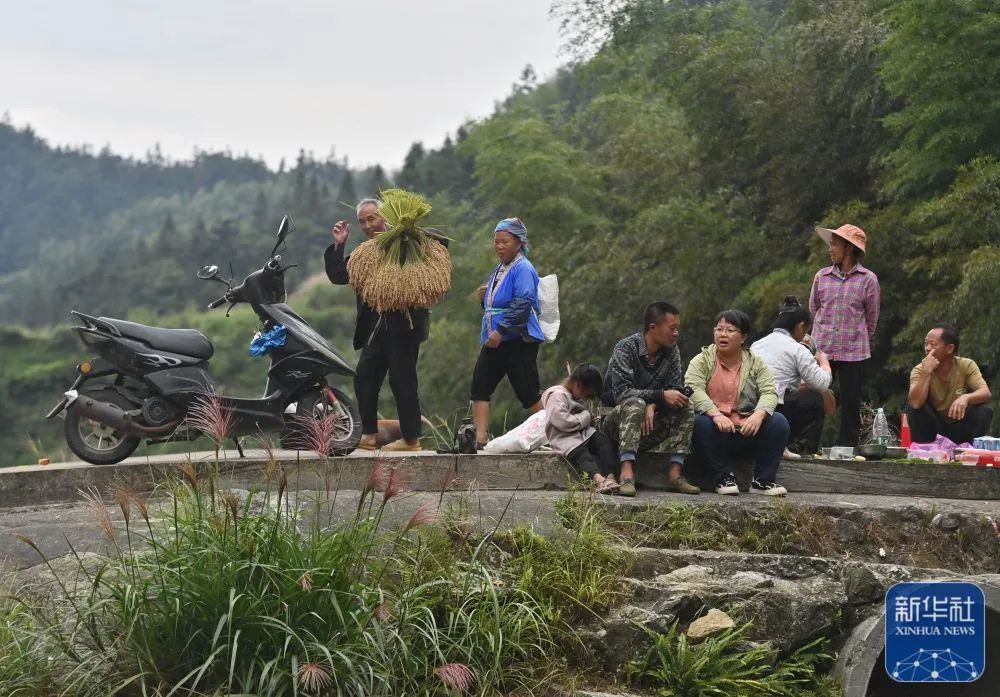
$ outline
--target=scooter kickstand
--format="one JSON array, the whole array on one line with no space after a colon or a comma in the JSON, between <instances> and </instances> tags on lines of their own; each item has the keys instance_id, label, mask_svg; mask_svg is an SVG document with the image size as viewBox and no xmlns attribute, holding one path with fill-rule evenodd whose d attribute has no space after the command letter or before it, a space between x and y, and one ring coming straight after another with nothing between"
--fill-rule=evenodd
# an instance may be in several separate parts
<instances>
[{"instance_id":1,"label":"scooter kickstand","mask_svg":"<svg viewBox=\"0 0 1000 697\"><path fill-rule=\"evenodd\" d=\"M235 445L238 452L240 458L246 458L245 454L241 444L238 438L234 438L233 441Z\"/></svg>"}]
</instances>

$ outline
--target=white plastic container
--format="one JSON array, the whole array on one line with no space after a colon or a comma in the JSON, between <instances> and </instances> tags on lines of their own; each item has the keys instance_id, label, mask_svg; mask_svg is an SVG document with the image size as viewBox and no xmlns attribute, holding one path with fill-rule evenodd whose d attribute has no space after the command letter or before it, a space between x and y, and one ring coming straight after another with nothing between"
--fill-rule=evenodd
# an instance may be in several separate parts
<instances>
[{"instance_id":1,"label":"white plastic container","mask_svg":"<svg viewBox=\"0 0 1000 697\"><path fill-rule=\"evenodd\" d=\"M921 459L933 462L942 463L948 461L948 456L946 452L942 450L914 450L912 449L908 451L908 458L913 459Z\"/></svg>"}]
</instances>

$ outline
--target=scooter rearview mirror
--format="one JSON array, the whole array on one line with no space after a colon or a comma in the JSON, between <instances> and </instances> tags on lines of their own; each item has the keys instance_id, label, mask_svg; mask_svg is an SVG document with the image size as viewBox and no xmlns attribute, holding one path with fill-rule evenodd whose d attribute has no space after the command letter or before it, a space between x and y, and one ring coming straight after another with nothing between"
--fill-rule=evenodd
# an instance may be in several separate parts
<instances>
[{"instance_id":1,"label":"scooter rearview mirror","mask_svg":"<svg viewBox=\"0 0 1000 697\"><path fill-rule=\"evenodd\" d=\"M205 265L197 273L198 278L204 280L212 280L224 285L230 286L231 279L229 280L224 279L220 276L219 269L216 265Z\"/></svg>"},{"instance_id":2,"label":"scooter rearview mirror","mask_svg":"<svg viewBox=\"0 0 1000 697\"><path fill-rule=\"evenodd\" d=\"M217 278L219 274L219 268L215 265L208 265L201 267L197 273L197 278L204 280L212 280Z\"/></svg>"},{"instance_id":3,"label":"scooter rearview mirror","mask_svg":"<svg viewBox=\"0 0 1000 697\"><path fill-rule=\"evenodd\" d=\"M273 256L292 230L292 222L288 215L284 215L279 225L276 242L271 254Z\"/></svg>"}]
</instances>

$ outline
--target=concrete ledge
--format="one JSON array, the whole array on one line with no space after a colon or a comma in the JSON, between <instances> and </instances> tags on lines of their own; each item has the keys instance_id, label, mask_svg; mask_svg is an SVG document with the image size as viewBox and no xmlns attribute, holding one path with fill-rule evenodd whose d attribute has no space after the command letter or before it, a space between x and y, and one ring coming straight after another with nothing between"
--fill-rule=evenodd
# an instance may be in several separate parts
<instances>
[{"instance_id":1,"label":"concrete ledge","mask_svg":"<svg viewBox=\"0 0 1000 697\"><path fill-rule=\"evenodd\" d=\"M803 492L849 494L877 494L881 495L984 500L1000 500L1000 469L935 463L919 464L885 461L845 461L803 459L799 460L782 460L777 479L791 492ZM647 456L638 460L638 478L644 485L654 488L662 488L666 482L666 469L662 459L655 460ZM707 469L692 456L686 462L684 474L691 482L706 491L711 491L713 483ZM736 461L732 465L741 489L748 489L752 475L752 462Z\"/></svg>"},{"instance_id":2,"label":"concrete ledge","mask_svg":"<svg viewBox=\"0 0 1000 697\"><path fill-rule=\"evenodd\" d=\"M528 454L491 455L483 454L454 456L456 461L457 484L463 486L470 485L485 488L508 489L547 489L566 488L569 482L576 479L573 469L564 458L551 452L539 452Z\"/></svg>"},{"instance_id":3,"label":"concrete ledge","mask_svg":"<svg viewBox=\"0 0 1000 697\"><path fill-rule=\"evenodd\" d=\"M277 469L284 472L292 489L362 489L375 460L373 453L360 451L346 457L321 460L309 452L275 451L273 463L262 450L248 450L244 460L229 452L215 465L213 452L133 458L116 465L94 466L83 463L62 463L44 466L34 465L0 469L0 508L77 500L80 491L95 488L103 492L120 483L144 493L170 479L181 477L181 465L188 460L202 476L215 469L224 486L246 489L261 488L277 481ZM870 494L977 500L1000 500L1000 469L967 467L958 465L879 462L784 460L778 478L793 493ZM384 463L402 467L410 489L417 491L439 491L447 478L453 487L510 490L564 489L574 475L564 459L548 451L522 455L456 455L422 452L380 455ZM663 488L666 481L666 465L664 457L640 454L637 470L639 484L652 489ZM711 490L711 477L691 458L685 468L685 475L705 490ZM749 485L750 463L734 463L734 468L744 488Z\"/></svg>"},{"instance_id":4,"label":"concrete ledge","mask_svg":"<svg viewBox=\"0 0 1000 697\"><path fill-rule=\"evenodd\" d=\"M347 457L321 460L314 454L301 451L274 451L272 460L265 451L247 449L245 459L227 451L216 463L213 453L193 453L189 455L169 455L128 459L116 465L97 466L79 462L0 468L0 508L78 500L79 492L94 488L103 493L116 486L124 485L139 492L148 492L169 481L183 477L182 468L189 461L197 475L203 477L214 472L224 487L246 489L276 487L282 471L287 478L289 488L297 490L358 490L364 487L375 461L373 453L359 451ZM418 491L437 491L445 480L454 478L455 456L422 453L386 454L381 459L386 465L402 467L409 488Z\"/></svg>"}]
</instances>

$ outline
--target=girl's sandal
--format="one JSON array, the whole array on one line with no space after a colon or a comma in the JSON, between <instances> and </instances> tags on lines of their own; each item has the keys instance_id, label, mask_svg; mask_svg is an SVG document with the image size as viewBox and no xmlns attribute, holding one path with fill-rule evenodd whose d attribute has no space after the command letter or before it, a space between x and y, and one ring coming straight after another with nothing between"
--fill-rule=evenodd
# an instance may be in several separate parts
<instances>
[{"instance_id":1,"label":"girl's sandal","mask_svg":"<svg viewBox=\"0 0 1000 697\"><path fill-rule=\"evenodd\" d=\"M616 492L620 485L614 480L606 477L596 488L596 492L602 494L610 494Z\"/></svg>"}]
</instances>

